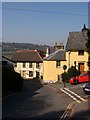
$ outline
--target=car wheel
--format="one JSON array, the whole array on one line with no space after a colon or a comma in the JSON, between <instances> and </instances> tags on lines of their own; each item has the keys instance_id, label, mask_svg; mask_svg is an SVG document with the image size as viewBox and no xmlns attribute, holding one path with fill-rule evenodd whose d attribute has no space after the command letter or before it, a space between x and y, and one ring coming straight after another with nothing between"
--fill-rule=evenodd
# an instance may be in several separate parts
<instances>
[{"instance_id":1,"label":"car wheel","mask_svg":"<svg viewBox=\"0 0 90 120\"><path fill-rule=\"evenodd\" d=\"M79 83L77 79L75 79L74 82L75 86L76 85Z\"/></svg>"}]
</instances>

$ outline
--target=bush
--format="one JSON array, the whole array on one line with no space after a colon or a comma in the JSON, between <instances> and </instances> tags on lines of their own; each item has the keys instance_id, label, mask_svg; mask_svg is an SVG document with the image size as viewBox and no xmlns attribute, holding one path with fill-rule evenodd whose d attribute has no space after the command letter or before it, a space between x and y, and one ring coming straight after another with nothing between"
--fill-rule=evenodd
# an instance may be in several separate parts
<instances>
[{"instance_id":1,"label":"bush","mask_svg":"<svg viewBox=\"0 0 90 120\"><path fill-rule=\"evenodd\" d=\"M68 80L72 77L74 77L80 75L80 71L78 70L73 66L72 67L68 69L67 74L67 78L68 76L67 80Z\"/></svg>"},{"instance_id":2,"label":"bush","mask_svg":"<svg viewBox=\"0 0 90 120\"><path fill-rule=\"evenodd\" d=\"M70 68L69 68L67 72L62 73L62 81L66 80L65 81L65 82L69 82L69 80L72 76L73 77L80 75L80 71L78 70L73 66Z\"/></svg>"},{"instance_id":3,"label":"bush","mask_svg":"<svg viewBox=\"0 0 90 120\"><path fill-rule=\"evenodd\" d=\"M23 79L20 75L20 74L15 72L14 70L9 68L10 67L4 66L2 68L2 90L5 91L18 91L22 89L23 87Z\"/></svg>"}]
</instances>

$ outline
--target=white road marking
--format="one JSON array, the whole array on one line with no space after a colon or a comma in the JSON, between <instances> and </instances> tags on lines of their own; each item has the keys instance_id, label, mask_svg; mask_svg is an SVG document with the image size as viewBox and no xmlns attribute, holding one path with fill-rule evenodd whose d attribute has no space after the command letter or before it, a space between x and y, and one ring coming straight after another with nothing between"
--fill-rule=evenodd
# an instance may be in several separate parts
<instances>
[{"instance_id":1,"label":"white road marking","mask_svg":"<svg viewBox=\"0 0 90 120\"><path fill-rule=\"evenodd\" d=\"M66 119L66 117L70 117L68 115L69 114L70 110L72 108L72 105L75 103L78 102L78 103L81 103L79 100L76 99L79 98L81 100L84 101L84 102L87 101L77 94L69 90L70 89L64 88L63 90L62 88L59 89L73 99L75 102L71 103L68 106L63 114L61 117L60 120L65 120ZM73 95L71 95L71 92ZM73 95L75 95L75 97ZM76 97L77 97L77 98Z\"/></svg>"},{"instance_id":2,"label":"white road marking","mask_svg":"<svg viewBox=\"0 0 90 120\"><path fill-rule=\"evenodd\" d=\"M79 103L82 103L78 100L73 96L66 91L61 88L59 89L70 97L75 101Z\"/></svg>"},{"instance_id":3,"label":"white road marking","mask_svg":"<svg viewBox=\"0 0 90 120\"><path fill-rule=\"evenodd\" d=\"M86 100L77 94L70 90L66 88L63 88L74 95L81 100L85 102Z\"/></svg>"}]
</instances>

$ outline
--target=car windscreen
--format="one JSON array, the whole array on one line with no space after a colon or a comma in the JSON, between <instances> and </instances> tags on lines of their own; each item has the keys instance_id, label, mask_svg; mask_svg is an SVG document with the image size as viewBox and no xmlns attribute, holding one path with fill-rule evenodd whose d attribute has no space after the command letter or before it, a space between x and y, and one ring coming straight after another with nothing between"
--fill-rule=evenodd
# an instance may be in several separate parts
<instances>
[{"instance_id":1,"label":"car windscreen","mask_svg":"<svg viewBox=\"0 0 90 120\"><path fill-rule=\"evenodd\" d=\"M79 75L81 76L86 76L88 75L83 73L81 74Z\"/></svg>"},{"instance_id":2,"label":"car windscreen","mask_svg":"<svg viewBox=\"0 0 90 120\"><path fill-rule=\"evenodd\" d=\"M90 89L90 82L88 83L87 83L85 87L89 87Z\"/></svg>"}]
</instances>

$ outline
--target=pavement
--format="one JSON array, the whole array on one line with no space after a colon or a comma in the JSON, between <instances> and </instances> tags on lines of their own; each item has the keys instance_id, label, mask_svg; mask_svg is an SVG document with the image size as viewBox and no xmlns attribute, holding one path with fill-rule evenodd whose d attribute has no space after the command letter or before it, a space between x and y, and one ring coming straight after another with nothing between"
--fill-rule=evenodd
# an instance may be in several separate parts
<instances>
[{"instance_id":1,"label":"pavement","mask_svg":"<svg viewBox=\"0 0 90 120\"><path fill-rule=\"evenodd\" d=\"M63 88L64 88L64 85L66 89L67 88L68 88L72 86L70 83L66 83L64 84L62 81L61 83L59 82L55 83L49 83L47 84L58 89Z\"/></svg>"}]
</instances>

